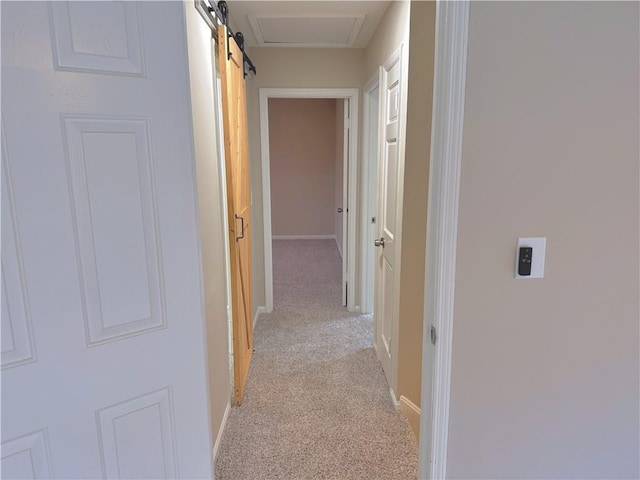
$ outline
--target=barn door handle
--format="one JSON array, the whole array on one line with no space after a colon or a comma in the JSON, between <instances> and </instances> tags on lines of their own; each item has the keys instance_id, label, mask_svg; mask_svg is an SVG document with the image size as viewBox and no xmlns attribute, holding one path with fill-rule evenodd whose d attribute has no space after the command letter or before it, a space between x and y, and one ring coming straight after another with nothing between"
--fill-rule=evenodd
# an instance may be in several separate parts
<instances>
[{"instance_id":1,"label":"barn door handle","mask_svg":"<svg viewBox=\"0 0 640 480\"><path fill-rule=\"evenodd\" d=\"M236 242L245 237L245 231L244 222L244 218L241 216L236 215L238 214L234 214L236 220L239 219L241 220L241 236L235 238Z\"/></svg>"}]
</instances>

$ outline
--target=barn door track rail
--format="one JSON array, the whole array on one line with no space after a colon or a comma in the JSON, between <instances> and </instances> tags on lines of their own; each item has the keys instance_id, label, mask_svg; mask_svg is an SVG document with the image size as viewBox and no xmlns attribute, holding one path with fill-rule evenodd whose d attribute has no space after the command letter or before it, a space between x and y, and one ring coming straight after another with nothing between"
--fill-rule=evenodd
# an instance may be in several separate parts
<instances>
[{"instance_id":1,"label":"barn door track rail","mask_svg":"<svg viewBox=\"0 0 640 480\"><path fill-rule=\"evenodd\" d=\"M242 32L234 33L229 24L229 12L227 3L223 0L216 3L214 0L208 0L209 4L206 8L211 15L215 17L219 23L225 25L227 29L227 59L229 59L232 55L229 42L233 39L236 43L242 52L243 58L243 72L245 79L252 71L254 75L258 74L256 68L247 54L244 49L244 37Z\"/></svg>"}]
</instances>

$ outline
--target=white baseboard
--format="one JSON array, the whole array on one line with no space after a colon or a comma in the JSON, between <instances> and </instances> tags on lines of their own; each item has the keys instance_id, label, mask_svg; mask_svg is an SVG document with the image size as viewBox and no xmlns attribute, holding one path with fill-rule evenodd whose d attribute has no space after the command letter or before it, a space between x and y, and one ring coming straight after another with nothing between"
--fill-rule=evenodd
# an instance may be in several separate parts
<instances>
[{"instance_id":1,"label":"white baseboard","mask_svg":"<svg viewBox=\"0 0 640 480\"><path fill-rule=\"evenodd\" d=\"M335 235L273 235L271 240L326 240L335 239Z\"/></svg>"},{"instance_id":2,"label":"white baseboard","mask_svg":"<svg viewBox=\"0 0 640 480\"><path fill-rule=\"evenodd\" d=\"M261 314L266 313L266 307L264 306L258 306L253 320L253 329L255 330L259 317Z\"/></svg>"},{"instance_id":3,"label":"white baseboard","mask_svg":"<svg viewBox=\"0 0 640 480\"><path fill-rule=\"evenodd\" d=\"M419 438L421 409L417 406L410 400L404 396L400 396L399 409L406 415L410 425L416 437Z\"/></svg>"},{"instance_id":4,"label":"white baseboard","mask_svg":"<svg viewBox=\"0 0 640 480\"><path fill-rule=\"evenodd\" d=\"M231 406L230 403L227 403L221 424L218 430L213 448L213 464L215 470L215 463L218 451L221 441L222 437L230 411Z\"/></svg>"}]
</instances>

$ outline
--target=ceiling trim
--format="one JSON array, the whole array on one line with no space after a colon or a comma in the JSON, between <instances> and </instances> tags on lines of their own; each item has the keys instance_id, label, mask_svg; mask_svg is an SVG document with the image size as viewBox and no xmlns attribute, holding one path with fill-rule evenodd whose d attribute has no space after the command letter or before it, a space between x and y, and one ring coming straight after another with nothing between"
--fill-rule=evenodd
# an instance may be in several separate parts
<instances>
[{"instance_id":1,"label":"ceiling trim","mask_svg":"<svg viewBox=\"0 0 640 480\"><path fill-rule=\"evenodd\" d=\"M247 17L258 46L263 47L306 47L329 48L345 48L354 47L362 26L366 18L365 14L296 14L268 14L248 15ZM325 43L315 42L311 43L291 42L265 42L263 33L259 24L259 19L276 18L280 19L293 18L305 19L310 18L354 18L355 20L348 39L346 43Z\"/></svg>"}]
</instances>

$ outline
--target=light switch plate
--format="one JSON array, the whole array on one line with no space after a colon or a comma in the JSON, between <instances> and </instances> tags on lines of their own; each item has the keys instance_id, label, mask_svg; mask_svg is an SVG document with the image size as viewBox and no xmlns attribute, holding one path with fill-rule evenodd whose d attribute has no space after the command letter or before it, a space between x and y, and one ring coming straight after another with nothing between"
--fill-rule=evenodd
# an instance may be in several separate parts
<instances>
[{"instance_id":1,"label":"light switch plate","mask_svg":"<svg viewBox=\"0 0 640 480\"><path fill-rule=\"evenodd\" d=\"M543 278L544 276L545 253L546 249L546 237L519 237L517 243L515 259L515 279L522 279ZM532 252L531 275L527 276L522 276L518 274L518 255L520 247L532 247Z\"/></svg>"}]
</instances>

